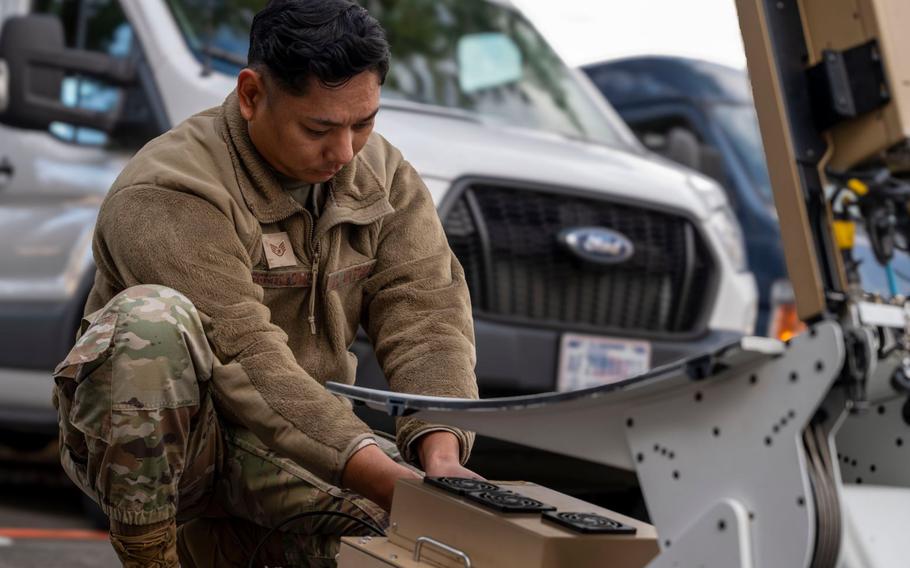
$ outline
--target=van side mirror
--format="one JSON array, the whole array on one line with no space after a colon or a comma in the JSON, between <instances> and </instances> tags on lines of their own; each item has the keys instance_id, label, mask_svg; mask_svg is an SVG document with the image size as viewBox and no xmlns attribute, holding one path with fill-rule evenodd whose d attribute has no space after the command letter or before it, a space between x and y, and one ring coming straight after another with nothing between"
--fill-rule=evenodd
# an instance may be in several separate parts
<instances>
[{"instance_id":1,"label":"van side mirror","mask_svg":"<svg viewBox=\"0 0 910 568\"><path fill-rule=\"evenodd\" d=\"M667 134L665 156L674 161L697 171L701 171L702 162L701 157L701 148L698 139L693 132L688 129L679 127L673 127Z\"/></svg>"},{"instance_id":2,"label":"van side mirror","mask_svg":"<svg viewBox=\"0 0 910 568\"><path fill-rule=\"evenodd\" d=\"M101 53L65 48L63 26L56 17L47 15L30 15L8 18L0 32L0 68L6 68L0 76L0 100L0 122L15 127L44 130L54 121L110 132L114 129L120 114L119 106L107 111L98 111L67 106L61 102L61 91L66 73L99 79L120 86L127 85L134 81L135 68L130 60L112 57Z\"/></svg>"}]
</instances>

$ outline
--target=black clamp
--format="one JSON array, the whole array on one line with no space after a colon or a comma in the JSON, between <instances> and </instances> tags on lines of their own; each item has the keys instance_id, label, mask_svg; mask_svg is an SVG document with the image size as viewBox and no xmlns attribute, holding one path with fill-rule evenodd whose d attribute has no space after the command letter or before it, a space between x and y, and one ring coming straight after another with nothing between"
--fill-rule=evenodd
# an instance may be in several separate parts
<instances>
[{"instance_id":1,"label":"black clamp","mask_svg":"<svg viewBox=\"0 0 910 568\"><path fill-rule=\"evenodd\" d=\"M816 125L821 130L825 130L845 120L851 119L882 107L889 103L891 99L880 51L876 39L843 51L827 50L822 51L822 61L807 70L810 96Z\"/></svg>"}]
</instances>

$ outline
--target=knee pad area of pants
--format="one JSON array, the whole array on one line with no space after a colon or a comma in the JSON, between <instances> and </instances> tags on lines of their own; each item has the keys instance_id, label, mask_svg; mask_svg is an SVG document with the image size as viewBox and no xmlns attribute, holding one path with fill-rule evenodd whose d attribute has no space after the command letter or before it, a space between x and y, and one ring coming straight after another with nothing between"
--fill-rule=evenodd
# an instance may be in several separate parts
<instances>
[{"instance_id":1,"label":"knee pad area of pants","mask_svg":"<svg viewBox=\"0 0 910 568\"><path fill-rule=\"evenodd\" d=\"M112 340L112 391L114 404L132 404L139 408L150 409L198 404L197 380L205 380L212 366L213 356L196 308L186 296L170 288L158 285L141 285L128 288L113 298L106 308L116 313L116 327Z\"/></svg>"},{"instance_id":2,"label":"knee pad area of pants","mask_svg":"<svg viewBox=\"0 0 910 568\"><path fill-rule=\"evenodd\" d=\"M171 322L176 323L182 319L186 323L191 320L198 319L198 313L192 301L184 294L174 289L162 285L148 284L143 284L126 288L114 296L108 303L105 309L115 311L119 313L130 313L137 312L137 317L141 319L154 319L157 315L168 320L167 313L177 320Z\"/></svg>"},{"instance_id":3,"label":"knee pad area of pants","mask_svg":"<svg viewBox=\"0 0 910 568\"><path fill-rule=\"evenodd\" d=\"M204 331L197 309L185 295L173 289L159 285L138 285L126 289L115 296L105 309L117 313L117 332L121 342L126 344L126 348L143 348L150 342L161 347L156 351L164 351L170 348L175 348L182 351L186 349L185 342L189 339L204 337Z\"/></svg>"}]
</instances>

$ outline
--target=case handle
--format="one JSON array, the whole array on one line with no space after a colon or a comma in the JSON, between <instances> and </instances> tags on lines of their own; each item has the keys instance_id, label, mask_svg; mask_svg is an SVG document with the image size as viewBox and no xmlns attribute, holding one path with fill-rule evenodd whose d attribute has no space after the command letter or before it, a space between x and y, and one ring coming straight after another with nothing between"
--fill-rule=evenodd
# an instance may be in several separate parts
<instances>
[{"instance_id":1,"label":"case handle","mask_svg":"<svg viewBox=\"0 0 910 568\"><path fill-rule=\"evenodd\" d=\"M414 560L419 562L421 559L421 552L424 544L431 545L445 552L455 556L463 562L465 568L472 568L472 564L469 556L464 552L430 537L425 536L417 537L413 558Z\"/></svg>"}]
</instances>

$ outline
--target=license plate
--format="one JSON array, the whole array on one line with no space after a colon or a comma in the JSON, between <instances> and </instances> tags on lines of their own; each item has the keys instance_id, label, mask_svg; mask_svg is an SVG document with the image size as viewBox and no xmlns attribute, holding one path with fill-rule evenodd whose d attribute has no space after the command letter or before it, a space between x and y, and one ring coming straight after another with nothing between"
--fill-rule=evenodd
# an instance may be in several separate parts
<instances>
[{"instance_id":1,"label":"license plate","mask_svg":"<svg viewBox=\"0 0 910 568\"><path fill-rule=\"evenodd\" d=\"M650 369L651 347L648 341L627 340L605 337L576 334L563 334L561 344L557 389L563 392L614 383L646 372Z\"/></svg>"}]
</instances>

